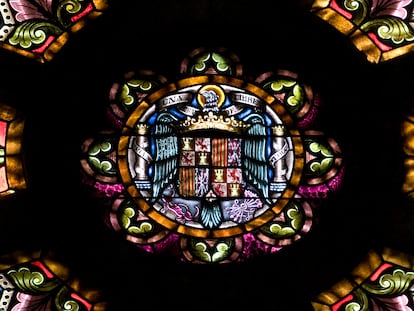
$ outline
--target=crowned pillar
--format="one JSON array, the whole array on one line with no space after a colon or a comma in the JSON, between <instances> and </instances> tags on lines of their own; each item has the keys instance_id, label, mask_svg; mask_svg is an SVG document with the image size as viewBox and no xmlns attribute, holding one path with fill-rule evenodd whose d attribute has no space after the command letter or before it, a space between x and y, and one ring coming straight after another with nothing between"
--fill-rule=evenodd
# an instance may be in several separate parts
<instances>
[{"instance_id":1,"label":"crowned pillar","mask_svg":"<svg viewBox=\"0 0 414 311\"><path fill-rule=\"evenodd\" d=\"M135 182L138 189L150 189L150 183L148 175L148 165L153 160L149 152L149 137L148 139L149 126L145 124L139 123L137 126L137 134L136 138L133 142L132 150L135 152L135 157L134 170L135 176L133 176Z\"/></svg>"},{"instance_id":2,"label":"crowned pillar","mask_svg":"<svg viewBox=\"0 0 414 311\"><path fill-rule=\"evenodd\" d=\"M269 159L270 163L273 168L273 177L270 184L270 191L281 192L286 188L287 180L286 173L287 175L286 155L289 149L287 141L285 137L286 133L286 129L284 125L277 125L272 128L273 135L272 148L272 154Z\"/></svg>"}]
</instances>

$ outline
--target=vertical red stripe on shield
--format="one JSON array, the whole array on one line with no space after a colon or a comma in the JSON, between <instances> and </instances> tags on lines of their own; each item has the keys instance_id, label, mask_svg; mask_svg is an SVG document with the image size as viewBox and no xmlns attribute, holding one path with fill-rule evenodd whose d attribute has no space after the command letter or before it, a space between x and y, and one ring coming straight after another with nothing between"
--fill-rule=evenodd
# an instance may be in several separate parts
<instances>
[{"instance_id":1,"label":"vertical red stripe on shield","mask_svg":"<svg viewBox=\"0 0 414 311\"><path fill-rule=\"evenodd\" d=\"M179 187L179 191L181 196L194 196L195 194L195 182L194 177L195 173L194 168L190 167L192 168L180 168L179 171L179 178L180 182Z\"/></svg>"},{"instance_id":2,"label":"vertical red stripe on shield","mask_svg":"<svg viewBox=\"0 0 414 311\"><path fill-rule=\"evenodd\" d=\"M227 166L227 139L225 138L214 138L212 142L212 166L216 166L223 167Z\"/></svg>"}]
</instances>

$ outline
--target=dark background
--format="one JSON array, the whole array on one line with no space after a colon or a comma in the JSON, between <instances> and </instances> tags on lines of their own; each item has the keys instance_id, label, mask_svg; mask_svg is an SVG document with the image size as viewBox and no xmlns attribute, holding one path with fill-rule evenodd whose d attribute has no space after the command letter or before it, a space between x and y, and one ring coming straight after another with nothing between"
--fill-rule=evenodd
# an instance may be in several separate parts
<instances>
[{"instance_id":1,"label":"dark background","mask_svg":"<svg viewBox=\"0 0 414 311\"><path fill-rule=\"evenodd\" d=\"M90 287L96 287L104 291L110 310L137 310L150 306L156 309L177 308L184 310L238 310L250 305L255 310L312 310L310 301L318 294L340 280L360 262L370 249L380 249L385 246L413 254L413 212L400 189L404 175L400 128L403 116L413 104L413 80L414 55L406 55L382 64L371 64L346 38L330 25L310 13L309 1L223 1L213 0L191 1L119 1L110 1L110 9L78 32L70 35L69 41L49 63L42 64L6 50L0 50L0 101L19 110L26 118L23 146L28 180L28 189L17 196L2 202L0 217L2 254L19 249L41 249L51 251ZM257 259L241 264L207 266L178 264L169 258L154 257L139 250L105 227L101 219L102 207L80 183L80 147L85 139L108 127L104 117L112 84L130 70L151 69L171 80L178 76L182 59L194 49L202 46L228 48L240 57L245 76L254 77L267 71L287 69L295 72L321 95L323 103L317 128L337 141L345 157L347 169L342 190L317 210L318 221L304 238L273 256Z\"/></svg>"}]
</instances>

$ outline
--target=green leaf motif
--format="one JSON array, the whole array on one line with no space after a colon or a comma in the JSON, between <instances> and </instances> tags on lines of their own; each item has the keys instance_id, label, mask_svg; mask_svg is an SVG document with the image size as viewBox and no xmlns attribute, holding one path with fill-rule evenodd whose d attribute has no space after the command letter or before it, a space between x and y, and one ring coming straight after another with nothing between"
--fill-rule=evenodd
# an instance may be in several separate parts
<instances>
[{"instance_id":1,"label":"green leaf motif","mask_svg":"<svg viewBox=\"0 0 414 311\"><path fill-rule=\"evenodd\" d=\"M400 269L396 269L391 273L384 274L379 278L378 283L369 281L362 283L360 288L356 288L352 293L353 299L345 304L339 310L352 311L368 311L372 310L370 301L376 300L381 301L384 299L388 299L391 297L396 297L406 295L411 297L411 293L410 288L412 288L412 283L414 279L414 272L406 272ZM398 301L391 298L390 303L388 306L387 310L400 310L401 305ZM395 301L395 309L393 306L392 301ZM410 310L408 306L406 310Z\"/></svg>"},{"instance_id":2,"label":"green leaf motif","mask_svg":"<svg viewBox=\"0 0 414 311\"><path fill-rule=\"evenodd\" d=\"M284 99L284 103L289 110L293 112L297 111L304 105L306 96L304 95L306 94L303 88L296 80L290 79L281 79L266 83L264 86L265 89L270 89L271 92L278 94L287 93Z\"/></svg>"},{"instance_id":3,"label":"green leaf motif","mask_svg":"<svg viewBox=\"0 0 414 311\"><path fill-rule=\"evenodd\" d=\"M216 62L216 66L217 70L223 72L227 71L231 71L231 69L229 61L224 57L217 53L212 53L212 59Z\"/></svg>"},{"instance_id":4,"label":"green leaf motif","mask_svg":"<svg viewBox=\"0 0 414 311\"><path fill-rule=\"evenodd\" d=\"M126 106L129 106L133 104L135 100L134 101L134 97L131 95L130 94L130 87L129 89L128 85L125 84L123 85L122 85L119 97L119 101Z\"/></svg>"},{"instance_id":5,"label":"green leaf motif","mask_svg":"<svg viewBox=\"0 0 414 311\"><path fill-rule=\"evenodd\" d=\"M270 232L277 238L284 238L292 235L296 232L295 231L292 227L284 226L280 225L282 224L275 223L271 225L270 226Z\"/></svg>"},{"instance_id":6,"label":"green leaf motif","mask_svg":"<svg viewBox=\"0 0 414 311\"><path fill-rule=\"evenodd\" d=\"M285 215L287 219L287 225L284 225L279 222L274 222L269 225L269 231L274 237L279 239L286 238L294 234L303 226L304 220L304 214L301 208L295 202L291 202L287 210L285 211Z\"/></svg>"},{"instance_id":7,"label":"green leaf motif","mask_svg":"<svg viewBox=\"0 0 414 311\"><path fill-rule=\"evenodd\" d=\"M109 153L113 151L114 145L110 141L106 140L105 141L97 142L90 146L88 153L89 157L88 156L88 161L90 165L93 169L101 174L110 175L116 175L115 163L111 160L107 160L109 159L105 157Z\"/></svg>"},{"instance_id":8,"label":"green leaf motif","mask_svg":"<svg viewBox=\"0 0 414 311\"><path fill-rule=\"evenodd\" d=\"M367 16L368 16L371 5L369 0L345 0L343 3L344 8L345 8L353 14L352 16L352 20L356 25L360 25Z\"/></svg>"},{"instance_id":9,"label":"green leaf motif","mask_svg":"<svg viewBox=\"0 0 414 311\"><path fill-rule=\"evenodd\" d=\"M207 53L203 54L195 60L195 64L192 66L192 70L195 72L201 73L206 71L209 66L208 63L210 63L210 66L214 66L215 70L219 72L228 72L230 75L232 72L232 66L231 68L232 63L229 59L218 53L213 52L211 53Z\"/></svg>"},{"instance_id":10,"label":"green leaf motif","mask_svg":"<svg viewBox=\"0 0 414 311\"><path fill-rule=\"evenodd\" d=\"M301 228L303 224L303 220L304 216L303 212L301 211L297 205L292 206L294 207L288 209L286 213L286 214L290 220L290 224L293 229L297 230Z\"/></svg>"},{"instance_id":11,"label":"green leaf motif","mask_svg":"<svg viewBox=\"0 0 414 311\"><path fill-rule=\"evenodd\" d=\"M333 163L333 158L324 158L326 159L322 159L319 163L318 161L313 161L309 166L311 171L316 174L319 175L323 174L329 170Z\"/></svg>"},{"instance_id":12,"label":"green leaf motif","mask_svg":"<svg viewBox=\"0 0 414 311\"><path fill-rule=\"evenodd\" d=\"M110 161L106 160L101 160L98 158L94 157L90 157L89 160L89 162L93 168L94 167L97 170L101 172L101 173L114 174L115 172L113 164Z\"/></svg>"},{"instance_id":13,"label":"green leaf motif","mask_svg":"<svg viewBox=\"0 0 414 311\"><path fill-rule=\"evenodd\" d=\"M309 150L316 154L320 153L321 154L325 157L333 157L333 154L328 146L323 144L319 142L313 142L309 144Z\"/></svg>"},{"instance_id":14,"label":"green leaf motif","mask_svg":"<svg viewBox=\"0 0 414 311\"><path fill-rule=\"evenodd\" d=\"M152 223L148 221L142 221L141 223L133 225L134 219L136 216L136 212L134 208L130 207L125 207L127 208L122 209L120 213L118 214L120 225L123 229L124 229L129 233L136 236L146 234L151 232L155 229Z\"/></svg>"},{"instance_id":15,"label":"green leaf motif","mask_svg":"<svg viewBox=\"0 0 414 311\"><path fill-rule=\"evenodd\" d=\"M145 92L148 92L153 86L154 85L150 82L152 81L141 79L132 79L127 82L127 85L132 87L134 88L138 88L141 90Z\"/></svg>"},{"instance_id":16,"label":"green leaf motif","mask_svg":"<svg viewBox=\"0 0 414 311\"><path fill-rule=\"evenodd\" d=\"M332 151L329 146L322 143L313 141L308 138L307 143L308 149L316 158L311 161L307 164L311 173L314 174L321 175L327 172L331 168L333 164L335 159Z\"/></svg>"},{"instance_id":17,"label":"green leaf motif","mask_svg":"<svg viewBox=\"0 0 414 311\"><path fill-rule=\"evenodd\" d=\"M126 108L131 109L131 107L135 107L139 100L137 93L147 93L157 85L153 81L145 79L131 79L124 83L120 88L118 99L119 103L125 106Z\"/></svg>"},{"instance_id":18,"label":"green leaf motif","mask_svg":"<svg viewBox=\"0 0 414 311\"><path fill-rule=\"evenodd\" d=\"M9 39L9 44L18 46L17 45L25 49L29 49L33 44L38 45L44 43L49 36L52 35L59 36L63 31L57 26L45 21L41 22L37 21L26 21L18 26L11 37Z\"/></svg>"},{"instance_id":19,"label":"green leaf motif","mask_svg":"<svg viewBox=\"0 0 414 311\"><path fill-rule=\"evenodd\" d=\"M65 301L62 307L62 311L79 311L81 309L79 303L73 300L69 300Z\"/></svg>"},{"instance_id":20,"label":"green leaf motif","mask_svg":"<svg viewBox=\"0 0 414 311\"><path fill-rule=\"evenodd\" d=\"M274 81L264 86L266 89L266 87L270 88L273 92L280 93L285 89L287 88L288 89L292 88L297 82L293 80L281 80L283 79L275 81Z\"/></svg>"},{"instance_id":21,"label":"green leaf motif","mask_svg":"<svg viewBox=\"0 0 414 311\"><path fill-rule=\"evenodd\" d=\"M130 233L134 235L140 235L152 232L154 228L152 224L149 222L143 222L138 225L140 226L131 226L127 228L128 233Z\"/></svg>"},{"instance_id":22,"label":"green leaf motif","mask_svg":"<svg viewBox=\"0 0 414 311\"><path fill-rule=\"evenodd\" d=\"M368 291L370 293L377 295L400 295L409 290L412 286L414 278L414 273L410 271L406 272L400 269L396 269L390 274L385 274L380 277L378 284L367 283L362 286L364 290Z\"/></svg>"},{"instance_id":23,"label":"green leaf motif","mask_svg":"<svg viewBox=\"0 0 414 311\"><path fill-rule=\"evenodd\" d=\"M207 54L202 55L198 58L197 58L195 63L193 66L194 70L197 72L201 72L205 70L207 66L206 64L207 62L210 58L210 53L205 53Z\"/></svg>"},{"instance_id":24,"label":"green leaf motif","mask_svg":"<svg viewBox=\"0 0 414 311\"><path fill-rule=\"evenodd\" d=\"M107 153L111 151L112 147L112 146L111 142L107 141L102 141L104 142L97 143L93 145L89 148L89 154L92 156L96 156L102 152L103 153Z\"/></svg>"},{"instance_id":25,"label":"green leaf motif","mask_svg":"<svg viewBox=\"0 0 414 311\"><path fill-rule=\"evenodd\" d=\"M62 0L64 1L60 1L59 5L57 7L57 12L56 14L58 19L60 23L66 27L70 25L70 22L65 22L62 16L66 13L70 13L68 14L72 15L76 14L81 11L82 8L81 1L73 0Z\"/></svg>"},{"instance_id":26,"label":"green leaf motif","mask_svg":"<svg viewBox=\"0 0 414 311\"><path fill-rule=\"evenodd\" d=\"M372 31L372 32L376 31L379 37L383 39L390 40L395 44L400 44L406 41L414 41L414 34L411 26L408 26L406 22L396 17L389 17L372 20L368 22L361 26L361 29L368 32Z\"/></svg>"},{"instance_id":27,"label":"green leaf motif","mask_svg":"<svg viewBox=\"0 0 414 311\"><path fill-rule=\"evenodd\" d=\"M68 287L64 286L63 286L56 295L56 297L54 300L56 304L57 309L60 311L71 311L88 310L85 308L86 307L82 308L78 301L73 300L71 296L72 292Z\"/></svg>"},{"instance_id":28,"label":"green leaf motif","mask_svg":"<svg viewBox=\"0 0 414 311\"><path fill-rule=\"evenodd\" d=\"M31 271L26 267L20 267L17 271L13 269L8 271L7 273L11 278L15 284L20 290L24 291L28 291L32 293L36 293L49 292L53 290L58 286L61 285L57 279L46 281L44 275L37 271Z\"/></svg>"},{"instance_id":29,"label":"green leaf motif","mask_svg":"<svg viewBox=\"0 0 414 311\"><path fill-rule=\"evenodd\" d=\"M354 297L354 299L345 304L344 310L347 311L370 311L370 308L369 299L367 295L364 291L359 288L356 288L352 293Z\"/></svg>"},{"instance_id":30,"label":"green leaf motif","mask_svg":"<svg viewBox=\"0 0 414 311\"><path fill-rule=\"evenodd\" d=\"M119 218L122 229L123 228L128 230L128 229L131 224L131 220L136 214L134 209L129 207L130 208L127 208L123 209L121 213L119 213Z\"/></svg>"},{"instance_id":31,"label":"green leaf motif","mask_svg":"<svg viewBox=\"0 0 414 311\"><path fill-rule=\"evenodd\" d=\"M293 107L302 106L304 102L305 94L304 90L303 89L300 85L294 85L293 89L292 90L293 95L289 96L288 97L286 102L289 106Z\"/></svg>"},{"instance_id":32,"label":"green leaf motif","mask_svg":"<svg viewBox=\"0 0 414 311\"><path fill-rule=\"evenodd\" d=\"M207 262L217 262L222 260L229 256L229 255L231 248L231 243L229 244L223 241L219 242L214 245L214 248L209 246L206 242L202 241L200 241L195 244L192 252L199 258Z\"/></svg>"}]
</instances>

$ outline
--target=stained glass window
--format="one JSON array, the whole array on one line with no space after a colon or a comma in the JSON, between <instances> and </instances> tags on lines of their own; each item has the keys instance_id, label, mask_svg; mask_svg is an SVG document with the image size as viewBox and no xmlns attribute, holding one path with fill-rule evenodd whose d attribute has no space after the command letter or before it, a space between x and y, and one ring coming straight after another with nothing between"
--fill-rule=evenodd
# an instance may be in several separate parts
<instances>
[{"instance_id":1,"label":"stained glass window","mask_svg":"<svg viewBox=\"0 0 414 311\"><path fill-rule=\"evenodd\" d=\"M410 16L412 8L411 2L314 1L312 10L299 11L298 1L252 3L245 1L112 1L114 11L104 15L105 3L95 1L37 1L7 1L10 12L32 16L34 6L42 13L68 9L73 2L76 17L64 25L51 13L52 28L43 27L43 18L15 22L13 32L0 46L7 50L2 59L1 102L11 102L27 119L9 107L1 107L3 136L2 175L0 272L4 281L0 293L5 309L72 309L102 311L109 299L111 310L139 310L149 305L154 309L243 309L249 303L257 310L341 310L356 309L413 310L412 295L413 180L412 114L406 115L401 128L395 122L406 102L412 103ZM44 38L25 47L29 25L46 30ZM102 14L104 18L73 42L71 37L91 19ZM191 50L200 43L226 45L235 50L202 48ZM57 52L70 41L78 54ZM19 62L22 54L45 64ZM38 247L43 250L37 253L7 252ZM30 184L24 180L25 163L27 159ZM397 246L380 252L376 246ZM19 44L15 46L6 40L17 37ZM45 250L53 250L54 256L45 255ZM61 35L51 32L59 27ZM24 124L25 142L21 142Z\"/></svg>"},{"instance_id":2,"label":"stained glass window","mask_svg":"<svg viewBox=\"0 0 414 311\"><path fill-rule=\"evenodd\" d=\"M238 56L226 49L199 49L193 50L181 63L181 77L171 82L151 72L128 73L123 80L114 84L110 92L111 101L108 113L113 124L113 133L86 140L82 147L83 157L81 161L85 176L85 183L92 185L98 195L106 198L112 203L107 215L108 225L140 248L152 253L171 253L181 261L196 263L218 263L241 262L253 257L274 253L300 239L309 232L315 221L314 208L340 188L344 170L341 151L335 140L312 128L319 108L319 95L293 72L287 71L266 72L252 81L245 78Z\"/></svg>"},{"instance_id":3,"label":"stained glass window","mask_svg":"<svg viewBox=\"0 0 414 311\"><path fill-rule=\"evenodd\" d=\"M0 19L0 47L30 58L35 59L43 63L50 61L61 48L66 44L69 39L71 34L76 32L83 28L89 19L93 19L102 14L107 7L106 0L90 0L86 1L78 0L71 1L61 0L44 1L30 0L4 0L1 2Z\"/></svg>"}]
</instances>

